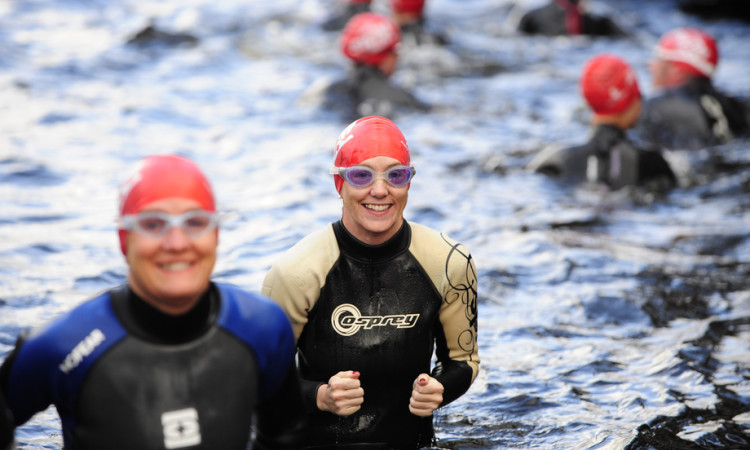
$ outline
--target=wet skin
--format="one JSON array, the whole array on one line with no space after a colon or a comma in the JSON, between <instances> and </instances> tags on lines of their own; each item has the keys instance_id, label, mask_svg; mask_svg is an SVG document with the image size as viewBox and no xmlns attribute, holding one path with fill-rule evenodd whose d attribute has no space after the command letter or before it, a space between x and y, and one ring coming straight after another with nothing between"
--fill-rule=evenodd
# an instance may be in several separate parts
<instances>
[{"instance_id":1,"label":"wet skin","mask_svg":"<svg viewBox=\"0 0 750 450\"><path fill-rule=\"evenodd\" d=\"M151 305L168 314L181 314L190 310L208 287L211 274L215 265L218 241L217 229L197 238L191 238L180 227L170 228L164 237L156 238L142 235L136 232L128 233L126 259L129 265L128 282L133 291ZM202 208L193 200L178 198L169 198L146 205L143 211L159 211L171 214L179 214Z\"/></svg>"},{"instance_id":2,"label":"wet skin","mask_svg":"<svg viewBox=\"0 0 750 450\"><path fill-rule=\"evenodd\" d=\"M382 179L378 178L370 186L360 188L355 187L346 182L342 185L341 196L343 200L343 224L350 233L362 242L371 245L381 244L393 236L399 229L403 222L403 212L406 206L410 184L399 188L392 186ZM396 158L378 156L364 161L358 165L365 166L382 173L392 167L402 165Z\"/></svg>"}]
</instances>

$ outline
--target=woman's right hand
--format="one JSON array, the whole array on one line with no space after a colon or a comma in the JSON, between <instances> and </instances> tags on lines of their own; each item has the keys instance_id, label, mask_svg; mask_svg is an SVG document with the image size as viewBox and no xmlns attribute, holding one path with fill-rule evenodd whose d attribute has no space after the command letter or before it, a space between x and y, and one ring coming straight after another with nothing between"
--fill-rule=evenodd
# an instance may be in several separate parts
<instances>
[{"instance_id":1,"label":"woman's right hand","mask_svg":"<svg viewBox=\"0 0 750 450\"><path fill-rule=\"evenodd\" d=\"M321 385L317 393L317 407L322 411L328 411L340 416L348 416L359 410L364 400L364 391L360 384L359 377L360 373L356 371L343 371L334 375L329 379L328 384Z\"/></svg>"}]
</instances>

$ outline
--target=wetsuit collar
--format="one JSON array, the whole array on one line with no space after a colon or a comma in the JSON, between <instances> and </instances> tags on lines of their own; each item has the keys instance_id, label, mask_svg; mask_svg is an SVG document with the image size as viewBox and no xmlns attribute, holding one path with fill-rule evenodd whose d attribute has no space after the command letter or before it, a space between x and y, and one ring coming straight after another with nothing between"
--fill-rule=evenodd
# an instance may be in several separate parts
<instances>
[{"instance_id":1,"label":"wetsuit collar","mask_svg":"<svg viewBox=\"0 0 750 450\"><path fill-rule=\"evenodd\" d=\"M591 140L594 144L598 152L604 150L608 153L610 149L614 147L616 143L626 139L626 131L614 125L606 124L600 124L595 127L592 139Z\"/></svg>"},{"instance_id":2,"label":"wetsuit collar","mask_svg":"<svg viewBox=\"0 0 750 450\"><path fill-rule=\"evenodd\" d=\"M176 316L164 313L150 305L134 293L129 287L125 286L110 291L111 303L117 317L126 329L139 338L155 343L171 345L189 342L203 335L214 323L218 314L220 305L220 296L215 285L212 283L192 310L184 314Z\"/></svg>"},{"instance_id":3,"label":"wetsuit collar","mask_svg":"<svg viewBox=\"0 0 750 450\"><path fill-rule=\"evenodd\" d=\"M681 90L698 95L700 94L713 92L714 88L712 82L709 78L699 77L692 77L680 87Z\"/></svg>"},{"instance_id":4,"label":"wetsuit collar","mask_svg":"<svg viewBox=\"0 0 750 450\"><path fill-rule=\"evenodd\" d=\"M411 233L410 227L405 219L401 227L392 238L382 244L376 245L368 245L359 240L347 231L341 220L333 223L334 232L341 252L350 258L370 263L385 262L407 250L410 243Z\"/></svg>"}]
</instances>

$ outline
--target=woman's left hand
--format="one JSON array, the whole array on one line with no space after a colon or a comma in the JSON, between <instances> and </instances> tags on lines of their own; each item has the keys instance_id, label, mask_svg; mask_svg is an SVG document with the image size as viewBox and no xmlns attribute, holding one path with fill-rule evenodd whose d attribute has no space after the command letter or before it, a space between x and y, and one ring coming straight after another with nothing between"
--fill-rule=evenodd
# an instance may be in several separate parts
<instances>
[{"instance_id":1,"label":"woman's left hand","mask_svg":"<svg viewBox=\"0 0 750 450\"><path fill-rule=\"evenodd\" d=\"M439 407L443 400L444 387L438 380L426 374L420 374L414 382L409 407L411 413L417 416L428 417Z\"/></svg>"}]
</instances>

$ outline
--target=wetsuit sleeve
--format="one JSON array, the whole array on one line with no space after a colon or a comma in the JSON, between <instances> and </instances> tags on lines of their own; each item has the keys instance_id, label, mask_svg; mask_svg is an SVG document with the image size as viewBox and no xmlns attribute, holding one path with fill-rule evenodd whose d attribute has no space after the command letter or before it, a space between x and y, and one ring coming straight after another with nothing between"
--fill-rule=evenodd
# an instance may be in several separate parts
<instances>
[{"instance_id":1,"label":"wetsuit sleeve","mask_svg":"<svg viewBox=\"0 0 750 450\"><path fill-rule=\"evenodd\" d=\"M291 323L296 341L298 339L307 321L307 313L312 307L315 301L315 289L309 292L297 283L295 281L285 268L283 263L278 263L271 267L264 280L261 293L266 296L272 299L281 306Z\"/></svg>"},{"instance_id":2,"label":"wetsuit sleeve","mask_svg":"<svg viewBox=\"0 0 750 450\"><path fill-rule=\"evenodd\" d=\"M538 27L534 20L534 10L526 12L522 15L518 23L517 28L519 32L527 34L534 34L538 32Z\"/></svg>"},{"instance_id":3,"label":"wetsuit sleeve","mask_svg":"<svg viewBox=\"0 0 750 450\"><path fill-rule=\"evenodd\" d=\"M440 293L443 300L439 317L440 327L436 332L436 355L438 361L431 374L444 386L443 405L450 403L467 391L478 373L480 361L478 351L477 339L478 323L476 267L468 249L444 235L412 222L413 237L411 250L425 269ZM431 239L423 239L422 235L431 235Z\"/></svg>"},{"instance_id":4,"label":"wetsuit sleeve","mask_svg":"<svg viewBox=\"0 0 750 450\"><path fill-rule=\"evenodd\" d=\"M556 146L547 146L540 151L527 165L527 169L542 174L553 177L563 177L566 173L565 166L566 154L570 153L569 149Z\"/></svg>"},{"instance_id":5,"label":"wetsuit sleeve","mask_svg":"<svg viewBox=\"0 0 750 450\"><path fill-rule=\"evenodd\" d=\"M31 346L30 342L32 330L24 330L18 337L14 348L0 368L0 394L3 398L0 407L0 413L5 412L0 419L0 423L10 416L11 422L11 430L27 421L32 415L45 409L51 404L52 393L46 379L46 359L37 357L39 352L30 351ZM0 438L0 449L5 449ZM39 330L35 330L33 334L37 334ZM4 424L0 428L6 428ZM20 356L23 351L24 357Z\"/></svg>"},{"instance_id":6,"label":"wetsuit sleeve","mask_svg":"<svg viewBox=\"0 0 750 450\"><path fill-rule=\"evenodd\" d=\"M295 342L297 341L308 320L308 313L317 301L322 285L322 279L319 287L314 282L306 288L305 279L298 273L297 266L286 260L278 261L270 270L263 281L262 294L272 299L282 307L290 321L294 332ZM321 384L319 381L300 379L305 407L309 411L315 411L317 407L317 391ZM307 258L307 261L315 261L315 258Z\"/></svg>"},{"instance_id":7,"label":"wetsuit sleeve","mask_svg":"<svg viewBox=\"0 0 750 450\"><path fill-rule=\"evenodd\" d=\"M458 245L453 250L454 256L449 259L449 275L444 292L443 303L440 314L440 320L444 334L444 340L438 338L436 349L437 363L432 375L444 385L443 405L450 403L467 391L475 378L479 368L479 360L477 340L477 291L476 270L473 259L465 247Z\"/></svg>"},{"instance_id":8,"label":"wetsuit sleeve","mask_svg":"<svg viewBox=\"0 0 750 450\"><path fill-rule=\"evenodd\" d=\"M264 280L261 292L264 296L269 297L281 306L292 324L295 340L298 339L307 321L309 311L313 308L319 297L328 272L338 258L340 254L332 227L328 225L325 229L307 236L290 249L271 267Z\"/></svg>"},{"instance_id":9,"label":"wetsuit sleeve","mask_svg":"<svg viewBox=\"0 0 750 450\"><path fill-rule=\"evenodd\" d=\"M5 403L3 393L0 391L0 449L9 448L13 440L13 432L14 428L12 424L12 417Z\"/></svg>"},{"instance_id":10,"label":"wetsuit sleeve","mask_svg":"<svg viewBox=\"0 0 750 450\"><path fill-rule=\"evenodd\" d=\"M3 450L12 448L14 437L14 429L13 416L6 402L5 397L8 387L7 383L9 370L14 358L15 349L6 359L0 367L0 450ZM16 348L18 348L18 342Z\"/></svg>"},{"instance_id":11,"label":"wetsuit sleeve","mask_svg":"<svg viewBox=\"0 0 750 450\"><path fill-rule=\"evenodd\" d=\"M663 179L671 185L675 185L677 181L675 174L665 159L659 151L642 149L639 153L638 164L638 173L639 183L644 183L652 180Z\"/></svg>"},{"instance_id":12,"label":"wetsuit sleeve","mask_svg":"<svg viewBox=\"0 0 750 450\"><path fill-rule=\"evenodd\" d=\"M12 425L12 417L6 406L2 397L2 393L0 393L0 450L8 449L12 448L14 438L13 431L14 429Z\"/></svg>"},{"instance_id":13,"label":"wetsuit sleeve","mask_svg":"<svg viewBox=\"0 0 750 450\"><path fill-rule=\"evenodd\" d=\"M294 336L289 322L280 307L268 299L227 284L216 283L222 298L222 308L217 321L221 326L247 344L255 354L259 373L259 394L260 402L256 408L257 416L255 443L254 448L275 449L300 448L305 441L300 431L303 427L305 415L294 359Z\"/></svg>"},{"instance_id":14,"label":"wetsuit sleeve","mask_svg":"<svg viewBox=\"0 0 750 450\"><path fill-rule=\"evenodd\" d=\"M296 342L308 320L308 313L316 304L328 273L341 254L331 225L322 230L306 237L290 249L271 267L264 280L261 293L279 304L290 320ZM317 390L322 385L321 381L300 379L305 406L309 412L317 410Z\"/></svg>"}]
</instances>

